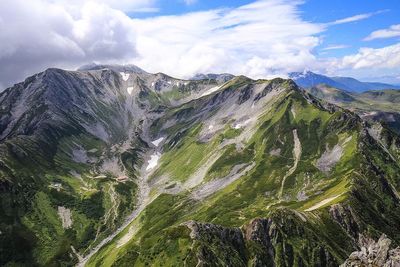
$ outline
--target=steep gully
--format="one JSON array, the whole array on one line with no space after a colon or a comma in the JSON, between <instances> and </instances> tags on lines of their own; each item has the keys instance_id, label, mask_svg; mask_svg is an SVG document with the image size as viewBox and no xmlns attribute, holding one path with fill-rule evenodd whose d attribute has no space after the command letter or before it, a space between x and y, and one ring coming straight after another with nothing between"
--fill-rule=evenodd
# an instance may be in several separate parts
<instances>
[{"instance_id":1,"label":"steep gully","mask_svg":"<svg viewBox=\"0 0 400 267\"><path fill-rule=\"evenodd\" d=\"M150 198L150 193L151 189L148 183L148 179L154 170L154 166L148 167L155 163L151 162L154 155L160 155L159 149L160 139L158 139L150 143L155 147L148 152L152 156L145 156L145 158L150 158L141 168L138 177L137 184L138 188L137 205L135 209L126 218L123 224L119 227L113 232L94 247L90 251L87 255L83 256L76 253L77 257L79 260L77 267L84 267L91 258L94 255L102 248L115 238L119 234L131 224L145 208L148 205L156 198Z\"/></svg>"}]
</instances>

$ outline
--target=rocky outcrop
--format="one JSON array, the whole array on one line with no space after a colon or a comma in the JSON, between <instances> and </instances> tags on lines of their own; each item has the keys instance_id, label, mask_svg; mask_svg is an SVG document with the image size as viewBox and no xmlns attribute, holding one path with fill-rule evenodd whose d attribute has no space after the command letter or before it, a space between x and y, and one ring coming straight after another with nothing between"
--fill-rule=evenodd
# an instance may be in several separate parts
<instances>
[{"instance_id":1,"label":"rocky outcrop","mask_svg":"<svg viewBox=\"0 0 400 267\"><path fill-rule=\"evenodd\" d=\"M191 230L190 236L194 241L193 247L197 247L196 254L198 263L197 266L223 265L230 266L244 266L246 261L245 252L245 242L241 230L238 228L230 228L208 223L203 223L192 221L190 221L184 224Z\"/></svg>"},{"instance_id":2,"label":"rocky outcrop","mask_svg":"<svg viewBox=\"0 0 400 267\"><path fill-rule=\"evenodd\" d=\"M361 237L359 241L362 246L360 251L356 251L352 253L349 257L340 267L353 267L360 266L373 267L377 266L388 267L396 267L400 266L400 247L390 249L392 241L383 234L376 242L369 238Z\"/></svg>"},{"instance_id":3,"label":"rocky outcrop","mask_svg":"<svg viewBox=\"0 0 400 267\"><path fill-rule=\"evenodd\" d=\"M199 266L229 266L338 266L337 260L330 252L329 246L327 246L322 242L312 233L307 231L302 224L293 213L288 211L279 211L270 218L257 218L244 225L240 228L234 227L230 228L208 223L203 223L192 221L184 223L191 231L190 236L194 242L192 248L196 248L195 252ZM297 240L302 237L307 239L307 245L301 247L297 247L295 242L289 240Z\"/></svg>"},{"instance_id":4,"label":"rocky outcrop","mask_svg":"<svg viewBox=\"0 0 400 267\"><path fill-rule=\"evenodd\" d=\"M334 204L336 205L332 205L329 211L331 218L339 224L345 231L348 234L355 239L357 239L360 232L360 227L357 221L357 219L353 211L350 206L344 206L340 204Z\"/></svg>"},{"instance_id":5,"label":"rocky outcrop","mask_svg":"<svg viewBox=\"0 0 400 267\"><path fill-rule=\"evenodd\" d=\"M256 219L251 221L248 225L243 228L243 232L245 239L248 243L254 243L260 248L259 253L255 253L250 261L252 266L263 266L267 265L270 266L274 266L275 250L271 238L276 235L276 229L271 220L269 219Z\"/></svg>"}]
</instances>

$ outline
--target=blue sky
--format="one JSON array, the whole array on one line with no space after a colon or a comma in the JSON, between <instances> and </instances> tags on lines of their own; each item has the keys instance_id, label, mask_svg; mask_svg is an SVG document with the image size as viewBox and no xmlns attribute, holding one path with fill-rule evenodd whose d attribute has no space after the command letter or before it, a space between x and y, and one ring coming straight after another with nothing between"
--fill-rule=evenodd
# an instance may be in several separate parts
<instances>
[{"instance_id":1,"label":"blue sky","mask_svg":"<svg viewBox=\"0 0 400 267\"><path fill-rule=\"evenodd\" d=\"M394 44L400 40L400 38L378 39L366 42L362 40L373 31L389 27L389 26L400 23L400 4L398 0L387 0L383 1L371 0L365 0L361 2L357 0L338 0L332 1L310 0L305 0L299 9L301 17L310 22L323 24L350 17L361 14L372 14L369 18L350 23L331 26L322 35L325 41L315 51L323 57L335 57L357 52L360 47L365 46L377 48ZM128 16L139 18L174 15L180 15L192 12L204 11L212 9L229 8L239 7L254 2L249 0L198 0L186 5L184 0L168 0L158 2L157 9L153 12L127 12ZM343 48L325 50L323 49L332 46L343 46Z\"/></svg>"},{"instance_id":2,"label":"blue sky","mask_svg":"<svg viewBox=\"0 0 400 267\"><path fill-rule=\"evenodd\" d=\"M151 72L163 72L181 78L188 78L197 73L212 72L225 72L244 75L254 78L267 78L286 75L290 72L309 70L328 75L352 76L360 79L400 83L400 4L398 0L337 0L333 1L309 0L234 0L78 0L0 0L8 2L0 10L0 88L22 80L27 76L49 67L74 69L83 64L94 62L98 63L135 64Z\"/></svg>"},{"instance_id":3,"label":"blue sky","mask_svg":"<svg viewBox=\"0 0 400 267\"><path fill-rule=\"evenodd\" d=\"M400 2L395 0L387 1L366 0L362 1L337 0L333 1L326 1L308 0L301 6L302 16L307 20L319 23L324 23L361 14L369 14L378 13L366 19L345 24L341 24L329 27L324 34L324 43L321 47L332 45L347 45L349 48L328 51L327 56L343 56L347 54L357 52L359 47L365 46L377 48L397 43L400 38L386 39L378 39L366 42L362 40L373 31L388 27L391 25L400 23Z\"/></svg>"}]
</instances>

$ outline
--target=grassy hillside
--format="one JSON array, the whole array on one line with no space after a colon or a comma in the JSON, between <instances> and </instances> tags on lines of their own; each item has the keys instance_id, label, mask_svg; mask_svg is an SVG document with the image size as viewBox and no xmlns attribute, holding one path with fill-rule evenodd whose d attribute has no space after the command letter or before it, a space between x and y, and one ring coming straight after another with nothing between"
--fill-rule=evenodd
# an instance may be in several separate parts
<instances>
[{"instance_id":1,"label":"grassy hillside","mask_svg":"<svg viewBox=\"0 0 400 267\"><path fill-rule=\"evenodd\" d=\"M198 169L203 163L209 167L200 184L193 188L184 188L176 194L161 194L134 220L130 226L89 261L89 266L142 266L183 265L193 266L200 262L207 264L245 266L260 263L282 266L305 265L338 266L356 246L358 233L367 233L375 236L385 228L395 240L399 240L395 228L400 224L395 211L399 209L395 201L388 196L383 200L386 188L374 192L369 191L373 186L365 183L378 182L369 167L365 167L371 159L368 151L372 151L371 138L363 134L361 121L351 113L331 106L324 107L310 96L296 90L287 89L265 108L258 118L251 135L240 148L230 145L230 135L226 135L228 125L223 126L220 132L204 143L198 141L205 126L194 122L185 126L185 133L180 135L179 143L174 146L165 145L160 167L154 174L153 180L160 176L167 176L184 186L184 182L190 179L188 169ZM200 199L193 192L218 179L226 176L229 170L241 164L252 164L252 168L236 180L212 194ZM383 211L391 218L381 222L371 219L385 200L392 207ZM390 169L382 170L383 179L393 179L398 190L399 177L391 176L392 170L400 167L396 164L380 162ZM301 144L301 156L296 164L295 139L294 129ZM380 199L365 210L362 205L369 197ZM255 232L260 238L267 233L268 241L262 242L249 236L249 232ZM255 226L262 222L254 218L267 218L264 223L267 228L265 233ZM174 159L183 161L173 168L168 166ZM373 156L375 160L386 158L381 151ZM217 159L211 164L207 164L207 160L217 153ZM352 230L345 224L359 219ZM341 221L335 212L344 217L352 214ZM241 132L232 135L240 138ZM182 108L178 108L176 112L182 112ZM233 90L244 90L240 87Z\"/></svg>"},{"instance_id":2,"label":"grassy hillside","mask_svg":"<svg viewBox=\"0 0 400 267\"><path fill-rule=\"evenodd\" d=\"M311 93L300 90L292 81L283 79L255 80L240 76L223 83L213 80L183 81L161 74L134 74L127 80L122 80L119 73L107 70L83 73L53 71L38 80L34 96L23 97L33 85L21 85L14 91L9 90L0 97L2 111L0 154L0 264L12 266L71 266L76 264L92 266L337 266L359 247L358 236L377 238L383 233L399 245L400 214L399 198L400 180L400 137L385 126L371 126L353 112L327 102L332 102L366 112L371 100L384 105L393 99L370 92L356 96L328 87L314 88ZM30 112L16 112L27 98L32 111L37 103L53 103L33 116Z\"/></svg>"}]
</instances>

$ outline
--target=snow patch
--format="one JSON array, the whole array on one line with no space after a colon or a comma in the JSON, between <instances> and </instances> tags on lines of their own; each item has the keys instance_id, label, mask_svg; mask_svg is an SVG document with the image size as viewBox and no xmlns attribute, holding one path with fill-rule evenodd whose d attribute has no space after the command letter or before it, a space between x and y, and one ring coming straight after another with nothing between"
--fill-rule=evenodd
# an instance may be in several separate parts
<instances>
[{"instance_id":1,"label":"snow patch","mask_svg":"<svg viewBox=\"0 0 400 267\"><path fill-rule=\"evenodd\" d=\"M252 121L250 120L252 119L249 119L241 123L235 123L233 126L234 129L239 129L243 128Z\"/></svg>"},{"instance_id":2,"label":"snow patch","mask_svg":"<svg viewBox=\"0 0 400 267\"><path fill-rule=\"evenodd\" d=\"M154 146L158 147L160 143L164 140L164 137L160 137L162 138L158 138L158 139L151 142Z\"/></svg>"},{"instance_id":3,"label":"snow patch","mask_svg":"<svg viewBox=\"0 0 400 267\"><path fill-rule=\"evenodd\" d=\"M132 87L127 87L127 91L130 96L134 88Z\"/></svg>"},{"instance_id":4,"label":"snow patch","mask_svg":"<svg viewBox=\"0 0 400 267\"><path fill-rule=\"evenodd\" d=\"M150 156L150 160L148 160L148 166L146 167L146 171L148 171L156 167L158 163L158 161L161 155L159 152L158 152L154 153L154 154Z\"/></svg>"},{"instance_id":5,"label":"snow patch","mask_svg":"<svg viewBox=\"0 0 400 267\"><path fill-rule=\"evenodd\" d=\"M120 76L121 75L123 80L126 81L129 79L130 74L128 74L130 73L120 72Z\"/></svg>"}]
</instances>

